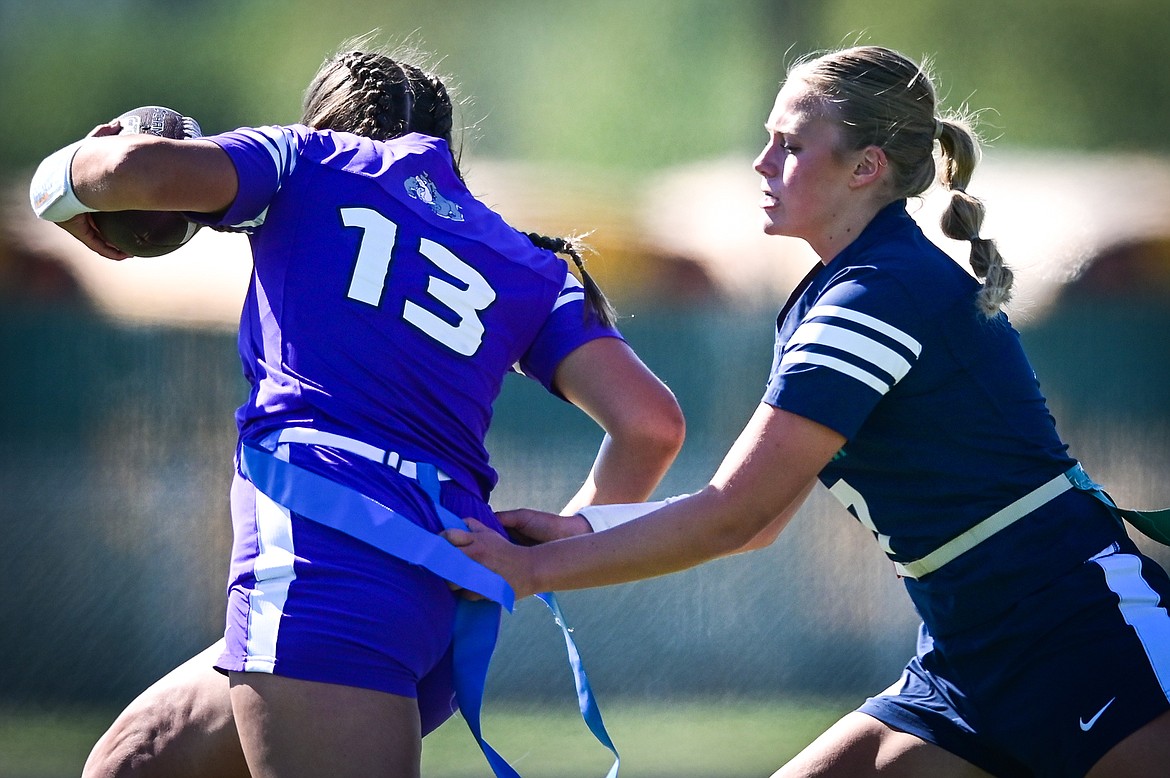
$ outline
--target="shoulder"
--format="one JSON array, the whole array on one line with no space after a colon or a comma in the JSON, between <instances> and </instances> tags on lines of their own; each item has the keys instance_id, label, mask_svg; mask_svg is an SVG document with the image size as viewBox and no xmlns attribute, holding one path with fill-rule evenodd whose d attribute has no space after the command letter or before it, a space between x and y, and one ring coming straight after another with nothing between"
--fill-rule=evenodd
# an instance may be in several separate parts
<instances>
[{"instance_id":1,"label":"shoulder","mask_svg":"<svg viewBox=\"0 0 1170 778\"><path fill-rule=\"evenodd\" d=\"M951 257L927 238L907 216L905 224L885 234L882 240L871 243L830 263L818 293L835 301L849 301L874 315L894 317L907 322L916 319L930 321L950 311L962 311L973 306L979 283Z\"/></svg>"},{"instance_id":2,"label":"shoulder","mask_svg":"<svg viewBox=\"0 0 1170 778\"><path fill-rule=\"evenodd\" d=\"M252 148L265 150L271 153L279 153L284 150L297 148L303 145L312 132L309 128L298 125L260 125L256 126L247 126L205 137L206 139L230 150L234 148Z\"/></svg>"}]
</instances>

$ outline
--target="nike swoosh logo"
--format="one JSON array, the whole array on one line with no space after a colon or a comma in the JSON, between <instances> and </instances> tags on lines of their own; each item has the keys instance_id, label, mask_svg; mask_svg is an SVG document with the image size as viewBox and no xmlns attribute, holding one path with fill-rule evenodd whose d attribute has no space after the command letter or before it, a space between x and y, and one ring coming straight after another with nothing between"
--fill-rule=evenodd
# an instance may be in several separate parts
<instances>
[{"instance_id":1,"label":"nike swoosh logo","mask_svg":"<svg viewBox=\"0 0 1170 778\"><path fill-rule=\"evenodd\" d=\"M1087 721L1080 719L1079 722L1080 729L1085 732L1089 731L1095 724L1105 711L1115 702L1116 697L1108 702L1091 718Z\"/></svg>"}]
</instances>

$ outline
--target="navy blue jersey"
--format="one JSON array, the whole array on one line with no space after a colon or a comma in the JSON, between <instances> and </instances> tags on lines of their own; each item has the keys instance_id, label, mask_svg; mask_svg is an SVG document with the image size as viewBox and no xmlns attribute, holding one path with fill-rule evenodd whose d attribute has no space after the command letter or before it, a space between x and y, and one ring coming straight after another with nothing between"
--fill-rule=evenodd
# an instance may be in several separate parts
<instances>
[{"instance_id":1,"label":"navy blue jersey","mask_svg":"<svg viewBox=\"0 0 1170 778\"><path fill-rule=\"evenodd\" d=\"M826 265L817 267L795 292L778 319L774 364L763 401L830 427L848 439L844 447L819 475L823 483L878 539L884 551L897 562L917 560L1075 464L1061 440L1016 333L1003 313L988 319L976 307L977 282L924 236L900 200L882 210L853 243ZM934 573L905 582L917 607L935 634L946 633L988 617L1060 572L1078 564L1110 543L1119 528L1090 495L1071 491Z\"/></svg>"},{"instance_id":2,"label":"navy blue jersey","mask_svg":"<svg viewBox=\"0 0 1170 778\"><path fill-rule=\"evenodd\" d=\"M582 288L559 257L539 248L473 196L454 172L446 142L414 133L388 142L296 126L246 128L207 138L227 151L239 175L239 192L232 206L211 223L249 233L255 268L241 318L239 350L253 392L236 414L242 438L258 439L277 427L300 426L341 434L392 449L408 459L430 462L485 499L497 480L484 447L493 402L511 368L539 381L551 390L556 365L571 351L593 338L621 336L584 314Z\"/></svg>"}]
</instances>

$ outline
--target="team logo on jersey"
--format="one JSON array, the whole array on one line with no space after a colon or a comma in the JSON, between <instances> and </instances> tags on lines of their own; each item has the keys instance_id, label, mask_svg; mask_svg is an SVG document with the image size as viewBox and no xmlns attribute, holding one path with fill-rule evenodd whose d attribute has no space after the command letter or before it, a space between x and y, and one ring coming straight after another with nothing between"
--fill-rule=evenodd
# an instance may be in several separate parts
<instances>
[{"instance_id":1,"label":"team logo on jersey","mask_svg":"<svg viewBox=\"0 0 1170 778\"><path fill-rule=\"evenodd\" d=\"M464 217L459 206L441 195L427 174L423 172L418 175L407 178L404 183L406 190L410 196L428 205L435 214L443 218L455 221L463 221Z\"/></svg>"}]
</instances>

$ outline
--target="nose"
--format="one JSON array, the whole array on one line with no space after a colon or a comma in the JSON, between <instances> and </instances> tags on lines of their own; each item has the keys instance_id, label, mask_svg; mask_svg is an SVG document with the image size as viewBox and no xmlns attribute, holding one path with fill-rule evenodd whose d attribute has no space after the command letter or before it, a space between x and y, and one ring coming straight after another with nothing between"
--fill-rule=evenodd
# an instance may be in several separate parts
<instances>
[{"instance_id":1,"label":"nose","mask_svg":"<svg viewBox=\"0 0 1170 778\"><path fill-rule=\"evenodd\" d=\"M764 177L772 177L778 169L776 166L773 153L776 145L773 141L769 141L757 156L752 164L755 171Z\"/></svg>"}]
</instances>

